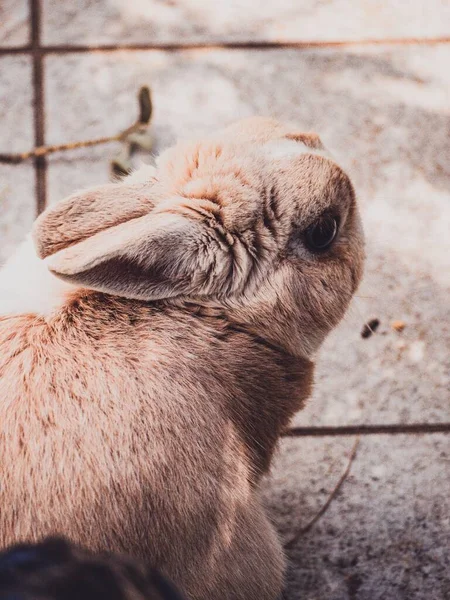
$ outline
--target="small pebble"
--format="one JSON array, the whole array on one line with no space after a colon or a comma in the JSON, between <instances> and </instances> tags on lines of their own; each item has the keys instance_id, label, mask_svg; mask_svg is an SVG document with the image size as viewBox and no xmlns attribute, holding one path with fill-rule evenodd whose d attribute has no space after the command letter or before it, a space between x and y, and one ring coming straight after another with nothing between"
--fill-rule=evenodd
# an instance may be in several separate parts
<instances>
[{"instance_id":1,"label":"small pebble","mask_svg":"<svg viewBox=\"0 0 450 600\"><path fill-rule=\"evenodd\" d=\"M392 330L393 329L398 332L399 332L403 331L406 326L406 324L404 321L400 320L396 320L391 323Z\"/></svg>"},{"instance_id":2,"label":"small pebble","mask_svg":"<svg viewBox=\"0 0 450 600\"><path fill-rule=\"evenodd\" d=\"M367 322L363 327L361 333L361 337L365 339L368 338L376 331L380 324L380 320L376 318L374 318Z\"/></svg>"}]
</instances>

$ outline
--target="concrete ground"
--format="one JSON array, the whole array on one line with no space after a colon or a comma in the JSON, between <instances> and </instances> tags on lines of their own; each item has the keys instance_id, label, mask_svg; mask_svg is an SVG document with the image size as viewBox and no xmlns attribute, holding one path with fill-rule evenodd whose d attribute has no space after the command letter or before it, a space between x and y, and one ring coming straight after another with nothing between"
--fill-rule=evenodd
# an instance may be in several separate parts
<instances>
[{"instance_id":1,"label":"concrete ground","mask_svg":"<svg viewBox=\"0 0 450 600\"><path fill-rule=\"evenodd\" d=\"M263 494L274 521L287 544L326 503L345 470L357 435L361 438L349 474L321 517L303 532L289 551L290 567L286 598L308 600L443 600L450 597L450 415L449 310L450 272L450 3L434 0L406 2L333 0L278 1L135 0L121 1L2 0L0 7L0 152L23 152L38 144L51 144L114 135L133 121L136 111L135 93L142 83L153 88L155 152L180 136L193 136L246 115L263 114L296 121L307 130L315 130L352 175L360 199L367 238L368 261L365 280L347 316L325 344L319 360L314 394L305 410L295 418L300 436L283 440L271 476L264 482ZM118 149L114 143L95 148L81 149L18 165L0 165L0 260L4 260L30 226L39 208L87 185L101 183L109 179L108 162ZM361 326L372 317L381 320L377 332L366 340L360 337ZM396 319L405 323L402 332L391 327Z\"/></svg>"}]
</instances>

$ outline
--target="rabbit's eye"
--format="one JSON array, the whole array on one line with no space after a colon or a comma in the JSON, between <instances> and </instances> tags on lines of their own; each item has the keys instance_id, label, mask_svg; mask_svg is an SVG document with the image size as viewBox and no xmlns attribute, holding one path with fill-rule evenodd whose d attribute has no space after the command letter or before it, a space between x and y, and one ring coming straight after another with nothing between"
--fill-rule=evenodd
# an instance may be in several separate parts
<instances>
[{"instance_id":1,"label":"rabbit's eye","mask_svg":"<svg viewBox=\"0 0 450 600\"><path fill-rule=\"evenodd\" d=\"M308 248L313 251L320 252L327 250L335 239L338 231L339 222L338 218L329 214L327 215L323 215L314 223L307 228L305 232L305 241Z\"/></svg>"}]
</instances>

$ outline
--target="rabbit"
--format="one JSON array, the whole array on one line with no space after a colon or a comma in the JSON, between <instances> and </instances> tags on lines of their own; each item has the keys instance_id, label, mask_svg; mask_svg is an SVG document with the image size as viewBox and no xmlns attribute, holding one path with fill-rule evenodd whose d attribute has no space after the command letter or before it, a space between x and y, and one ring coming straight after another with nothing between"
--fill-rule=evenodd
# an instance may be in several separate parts
<instances>
[{"instance_id":1,"label":"rabbit","mask_svg":"<svg viewBox=\"0 0 450 600\"><path fill-rule=\"evenodd\" d=\"M274 120L255 117L238 122L197 142L183 141L161 154L153 167L143 167L124 180L81 192L48 208L35 222L31 235L0 273L0 533L0 547L58 533L95 551L124 552L163 571L190 600L275 600L282 592L285 567L284 551L259 498L260 480L268 471L277 442L294 414L302 408L312 389L315 355L326 336L342 318L363 274L364 236L351 180L325 150L318 136Z\"/></svg>"},{"instance_id":2,"label":"rabbit","mask_svg":"<svg viewBox=\"0 0 450 600\"><path fill-rule=\"evenodd\" d=\"M163 600L183 600L181 596L169 581L159 573L125 557L107 554L96 555L61 538L48 538L33 544L19 544L0 553L0 600L68 600Z\"/></svg>"}]
</instances>

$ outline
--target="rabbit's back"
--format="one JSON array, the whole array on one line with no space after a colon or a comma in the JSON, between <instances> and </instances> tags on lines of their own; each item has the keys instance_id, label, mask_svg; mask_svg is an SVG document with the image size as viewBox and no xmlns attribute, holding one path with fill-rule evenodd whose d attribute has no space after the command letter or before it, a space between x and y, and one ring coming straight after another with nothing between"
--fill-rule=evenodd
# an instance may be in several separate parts
<instances>
[{"instance_id":1,"label":"rabbit's back","mask_svg":"<svg viewBox=\"0 0 450 600\"><path fill-rule=\"evenodd\" d=\"M299 401L298 380L304 373L297 363L282 362L277 367L273 350L230 326L219 315L203 315L116 298L93 292L78 292L57 314L46 318L30 315L0 318L0 419L4 435L0 439L1 489L0 546L61 532L91 548L124 551L151 561L179 581L183 581L180 564L187 573L206 560L221 560L224 540L232 538L236 522L246 521L242 514L253 510L253 487L269 461L278 432L292 412L292 402ZM274 402L286 403L286 416L273 421L270 406ZM267 445L256 442L267 431ZM255 415L254 404L258 395L260 411ZM272 365L262 385L262 372Z\"/></svg>"},{"instance_id":2,"label":"rabbit's back","mask_svg":"<svg viewBox=\"0 0 450 600\"><path fill-rule=\"evenodd\" d=\"M186 376L186 356L179 358L167 334L164 347L151 333L152 313L137 303L130 309L128 303L90 294L75 300L57 315L47 320L29 315L0 320L0 418L3 434L0 449L2 507L0 533L2 545L24 538L33 538L51 531L67 531L91 546L101 545L109 537L122 547L130 542L121 523L134 524L136 537L144 536L153 514L175 513L182 509L184 515L203 511L204 503L196 505L196 490L183 485L181 475L202 485L202 478L217 476L216 449L222 436L220 397L215 408L205 398L198 372L201 358L193 357ZM142 509L151 502L172 506L155 506L153 511ZM199 492L203 496L209 492L207 487ZM95 520L101 522L101 527L94 527ZM100 301L103 310L97 310Z\"/></svg>"}]
</instances>

